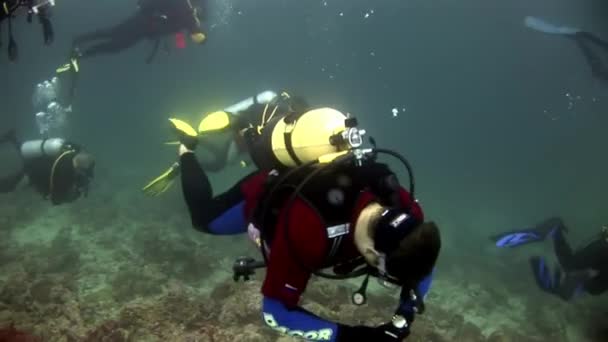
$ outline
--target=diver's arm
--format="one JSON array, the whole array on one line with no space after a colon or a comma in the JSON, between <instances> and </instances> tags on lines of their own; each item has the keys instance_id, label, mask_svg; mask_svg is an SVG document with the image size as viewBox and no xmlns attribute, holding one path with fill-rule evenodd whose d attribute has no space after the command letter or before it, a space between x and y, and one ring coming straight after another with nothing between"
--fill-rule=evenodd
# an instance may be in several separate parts
<instances>
[{"instance_id":1,"label":"diver's arm","mask_svg":"<svg viewBox=\"0 0 608 342\"><path fill-rule=\"evenodd\" d=\"M428 275L417 285L416 289L412 290L404 288L401 289L399 304L395 312L396 317L404 319L406 324L403 328L397 329L405 336L409 335L410 328L415 319L415 315L419 313L423 313L425 309L424 300L431 287L433 279L433 271Z\"/></svg>"},{"instance_id":2,"label":"diver's arm","mask_svg":"<svg viewBox=\"0 0 608 342\"><path fill-rule=\"evenodd\" d=\"M50 20L50 9L47 5L39 8L38 18L40 23L42 27L44 43L48 45L52 43L54 39L54 30L52 24Z\"/></svg>"},{"instance_id":3,"label":"diver's arm","mask_svg":"<svg viewBox=\"0 0 608 342\"><path fill-rule=\"evenodd\" d=\"M294 258L294 253L301 253L295 247L288 244L285 230L279 228L288 220L289 231L296 232L305 232L323 229L323 222L317 219L313 209L305 206L300 206L297 200L288 218L281 215L271 247L268 262L268 267L262 291L264 296L263 305L263 316L266 324L273 329L294 336L299 332L301 336L316 340L339 342L364 341L384 342L389 341L401 341L386 335L387 327L348 326L320 318L298 306L301 295L305 290L311 274L303 269L299 261ZM324 254L316 257L309 255L306 261L313 265L321 264L324 258ZM290 237L297 239L298 235Z\"/></svg>"},{"instance_id":4,"label":"diver's arm","mask_svg":"<svg viewBox=\"0 0 608 342\"><path fill-rule=\"evenodd\" d=\"M337 342L368 341L380 342L391 341L401 341L404 336L397 336L393 337L387 333L388 329L384 325L379 327L355 326L344 325L323 319L304 309L299 307L290 308L278 300L264 296L262 308L264 321L270 328L292 336L307 337L315 340Z\"/></svg>"}]
</instances>

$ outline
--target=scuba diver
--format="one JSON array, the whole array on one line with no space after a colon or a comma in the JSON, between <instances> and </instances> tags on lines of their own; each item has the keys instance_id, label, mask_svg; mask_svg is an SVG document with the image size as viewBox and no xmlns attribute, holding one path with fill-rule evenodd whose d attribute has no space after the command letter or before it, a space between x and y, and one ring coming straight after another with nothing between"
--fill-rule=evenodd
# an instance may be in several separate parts
<instances>
[{"instance_id":1,"label":"scuba diver","mask_svg":"<svg viewBox=\"0 0 608 342\"><path fill-rule=\"evenodd\" d=\"M92 155L86 152L79 146L59 138L54 138L21 142L17 138L13 129L0 138L0 144L8 143L13 145L23 161L23 168L16 173L0 180L0 193L13 192L26 174L30 183L44 198L49 200L55 205L72 202L82 196L87 196L90 183L93 177L95 162Z\"/></svg>"},{"instance_id":2,"label":"scuba diver","mask_svg":"<svg viewBox=\"0 0 608 342\"><path fill-rule=\"evenodd\" d=\"M293 96L283 91L278 94L270 89L253 96L247 98L221 110L205 115L198 125L198 131L185 121L173 118L169 119L178 135L186 136L190 139L196 139L199 147L197 155L199 162L204 170L208 172L218 172L230 165L240 164L244 168L250 164L248 148L244 134L248 129L253 127L258 128L275 116L283 116L293 112L305 112L309 107L306 100L298 96ZM175 162L168 170L143 187L143 193L149 196L157 196L168 190L179 173L179 163Z\"/></svg>"},{"instance_id":3,"label":"scuba diver","mask_svg":"<svg viewBox=\"0 0 608 342\"><path fill-rule=\"evenodd\" d=\"M252 159L258 170L242 179L225 192L214 196L211 184L195 155L196 140L182 139L179 150L182 190L194 227L201 232L218 235L247 233L265 257L263 262L241 257L234 265L234 281L251 276L255 268L268 267L263 286L263 319L268 326L277 331L312 341L400 341L408 336L416 314L424 312L424 298L430 288L433 271L441 245L439 230L433 222L424 222L422 210L413 196L413 179L408 162L394 152L382 149L361 149L363 130L356 128L356 120L330 108L320 108L273 117L260 128L251 127L245 135ZM387 323L374 327L360 325L352 326L325 320L299 307L300 298L313 274L334 279L344 279L365 276L362 286L351 298L355 305L364 304L369 277L376 277L383 283L402 287L400 299L393 316ZM398 156L410 172L410 192L402 188L393 172L385 165L375 161L376 155L382 153ZM324 273L320 270L333 266L333 273Z\"/></svg>"},{"instance_id":4,"label":"scuba diver","mask_svg":"<svg viewBox=\"0 0 608 342\"><path fill-rule=\"evenodd\" d=\"M577 28L561 26L557 26L547 22L540 18L528 16L524 21L525 26L537 31L548 34L559 35L573 39L575 41L585 57L591 69L593 76L603 81L608 82L608 57L602 60L593 50L593 45L601 49L608 56L608 42L601 39L593 34Z\"/></svg>"},{"instance_id":5,"label":"scuba diver","mask_svg":"<svg viewBox=\"0 0 608 342\"><path fill-rule=\"evenodd\" d=\"M594 295L599 295L608 290L608 226L602 227L601 233L585 246L574 251L563 234L568 230L560 218L550 218L532 228L504 233L491 237L498 248L510 248L532 243L544 241L548 237L553 238L554 250L560 265L552 271L543 257L535 256L530 259L533 274L540 289L568 301L576 295L584 292Z\"/></svg>"},{"instance_id":6,"label":"scuba diver","mask_svg":"<svg viewBox=\"0 0 608 342\"><path fill-rule=\"evenodd\" d=\"M54 6L54 0L0 0L0 29L2 22L6 19L8 22L8 56L10 61L16 61L18 58L18 48L13 35L12 26L12 19L17 14L18 10L23 9L27 10L27 19L28 23L32 22L33 15L36 14L41 25L42 29L44 44L48 45L52 43L54 38L54 31L50 19L50 7Z\"/></svg>"},{"instance_id":7,"label":"scuba diver","mask_svg":"<svg viewBox=\"0 0 608 342\"><path fill-rule=\"evenodd\" d=\"M190 0L139 0L137 11L127 19L114 27L98 30L78 36L73 41L74 48L72 59L87 58L103 54L117 53L133 46L143 40L151 40L154 45L151 53L145 62L150 63L157 53L161 40L164 36L175 35L177 48L185 48L185 40L182 31L187 31L192 41L198 44L205 43L206 37L200 28L199 9L193 6ZM91 43L95 45L85 47Z\"/></svg>"}]
</instances>

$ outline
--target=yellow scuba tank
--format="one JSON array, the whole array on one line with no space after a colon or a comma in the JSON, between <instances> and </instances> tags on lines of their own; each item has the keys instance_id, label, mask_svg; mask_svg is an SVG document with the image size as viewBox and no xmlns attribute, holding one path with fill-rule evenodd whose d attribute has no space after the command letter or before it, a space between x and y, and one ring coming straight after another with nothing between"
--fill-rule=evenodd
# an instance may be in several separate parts
<instances>
[{"instance_id":1,"label":"yellow scuba tank","mask_svg":"<svg viewBox=\"0 0 608 342\"><path fill-rule=\"evenodd\" d=\"M258 132L254 129L250 129L246 134L246 138L249 144L251 157L259 169L288 168L298 166L312 161L327 162L362 145L362 136L366 131L356 128L356 120L347 116L336 109L325 107L310 110L304 113L290 114L273 118Z\"/></svg>"}]
</instances>

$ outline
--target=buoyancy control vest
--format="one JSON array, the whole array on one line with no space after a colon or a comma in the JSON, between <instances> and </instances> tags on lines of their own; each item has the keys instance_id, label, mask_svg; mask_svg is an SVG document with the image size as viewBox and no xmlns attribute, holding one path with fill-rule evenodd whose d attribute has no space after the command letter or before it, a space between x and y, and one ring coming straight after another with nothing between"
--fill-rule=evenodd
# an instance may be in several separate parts
<instances>
[{"instance_id":1,"label":"buoyancy control vest","mask_svg":"<svg viewBox=\"0 0 608 342\"><path fill-rule=\"evenodd\" d=\"M349 234L354 227L350 227L354 210L361 194L365 191L370 191L381 205L392 206L399 206L399 184L395 176L386 165L375 162L356 167L344 164L326 168L317 176L310 179L302 190L298 192L297 196L315 211L323 223L326 229L327 237L330 241L325 263L330 264L334 259L339 251L345 236ZM270 247L277 229L279 213L285 208L287 200L310 173L312 168L304 168L290 174L273 172L268 177L261 200L253 212L251 222L260 229L263 245Z\"/></svg>"}]
</instances>

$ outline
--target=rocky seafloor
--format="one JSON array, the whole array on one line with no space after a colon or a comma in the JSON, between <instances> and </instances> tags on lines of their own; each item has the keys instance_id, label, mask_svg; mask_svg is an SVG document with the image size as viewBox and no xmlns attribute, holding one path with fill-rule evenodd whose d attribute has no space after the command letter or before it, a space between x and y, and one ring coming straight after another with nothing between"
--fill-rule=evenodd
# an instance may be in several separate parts
<instances>
[{"instance_id":1,"label":"rocky seafloor","mask_svg":"<svg viewBox=\"0 0 608 342\"><path fill-rule=\"evenodd\" d=\"M170 194L160 199L149 199L135 193L114 194L100 190L96 195L72 205L52 207L27 190L0 197L0 341L214 341L297 341L273 331L264 325L260 312L261 296L259 292L263 270L250 281L237 283L232 280L231 267L234 258L243 255L257 256L244 236L228 237L207 236L192 230L178 194ZM529 274L521 266L522 260L465 257L450 247L449 241L445 245L433 290L427 299L427 312L417 318L408 341L419 342L467 341L518 342L552 341L557 342L608 341L608 305L599 298L583 298L573 303L565 303L534 290ZM367 305L356 307L350 303L350 295L358 284L314 279L305 295L304 306L321 316L347 323L378 324L390 318L397 293L378 287L374 287Z\"/></svg>"}]
</instances>

